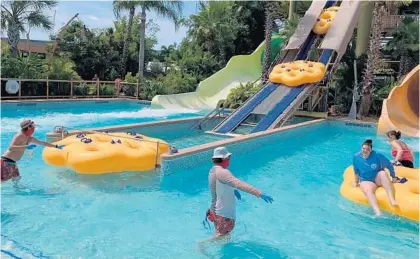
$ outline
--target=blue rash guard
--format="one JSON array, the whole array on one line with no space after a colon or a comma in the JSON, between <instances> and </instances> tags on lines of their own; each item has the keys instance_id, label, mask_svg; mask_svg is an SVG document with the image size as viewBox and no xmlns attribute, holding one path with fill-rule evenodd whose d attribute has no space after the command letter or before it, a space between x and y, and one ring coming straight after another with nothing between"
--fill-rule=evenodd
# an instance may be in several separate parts
<instances>
[{"instance_id":1,"label":"blue rash guard","mask_svg":"<svg viewBox=\"0 0 420 259\"><path fill-rule=\"evenodd\" d=\"M368 181L375 182L375 179L378 172L386 168L389 170L392 177L395 177L395 172L393 166L389 160L383 155L374 151L373 150L367 159L363 158L362 152L355 154L353 161L353 165L355 174L359 175L360 182L364 181Z\"/></svg>"}]
</instances>

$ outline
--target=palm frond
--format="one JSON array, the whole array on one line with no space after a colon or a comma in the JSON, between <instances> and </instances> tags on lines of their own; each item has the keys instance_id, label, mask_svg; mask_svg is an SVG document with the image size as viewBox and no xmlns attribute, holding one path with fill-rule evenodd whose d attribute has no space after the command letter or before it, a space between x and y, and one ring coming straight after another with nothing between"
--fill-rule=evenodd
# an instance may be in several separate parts
<instances>
[{"instance_id":1,"label":"palm frond","mask_svg":"<svg viewBox=\"0 0 420 259\"><path fill-rule=\"evenodd\" d=\"M47 30L51 30L53 28L53 24L47 16L43 14L44 13L40 10L36 11L34 11L29 13L26 18L28 26L31 27L39 27L43 28Z\"/></svg>"}]
</instances>

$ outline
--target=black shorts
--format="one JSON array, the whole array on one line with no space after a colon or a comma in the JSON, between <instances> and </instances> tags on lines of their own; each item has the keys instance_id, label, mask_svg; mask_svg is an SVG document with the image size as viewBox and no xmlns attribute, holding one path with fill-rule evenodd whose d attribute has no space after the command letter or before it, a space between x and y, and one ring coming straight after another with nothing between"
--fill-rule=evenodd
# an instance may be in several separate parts
<instances>
[{"instance_id":1,"label":"black shorts","mask_svg":"<svg viewBox=\"0 0 420 259\"><path fill-rule=\"evenodd\" d=\"M412 162L408 160L402 160L398 161L402 164L402 166L410 168L414 168L413 162Z\"/></svg>"}]
</instances>

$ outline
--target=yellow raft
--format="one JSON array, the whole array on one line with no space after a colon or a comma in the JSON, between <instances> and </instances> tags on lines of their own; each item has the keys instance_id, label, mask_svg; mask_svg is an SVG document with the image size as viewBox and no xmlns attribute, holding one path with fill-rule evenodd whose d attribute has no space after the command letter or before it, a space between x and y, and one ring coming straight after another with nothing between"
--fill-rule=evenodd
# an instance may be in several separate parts
<instances>
[{"instance_id":1,"label":"yellow raft","mask_svg":"<svg viewBox=\"0 0 420 259\"><path fill-rule=\"evenodd\" d=\"M419 221L419 187L418 185L419 169L414 169L403 167L395 167L396 175L401 178L405 177L408 181L404 183L397 183L393 184L395 191L395 198L399 206L395 207L390 205L385 190L381 187L376 190L375 194L377 198L379 206L382 210L405 217L412 220ZM349 166L344 173L344 180L341 186L340 191L341 195L352 201L363 204L369 204L361 189L358 187L353 187L354 179L354 175L353 166Z\"/></svg>"},{"instance_id":2,"label":"yellow raft","mask_svg":"<svg viewBox=\"0 0 420 259\"><path fill-rule=\"evenodd\" d=\"M156 165L160 165L160 155L164 153L168 153L170 149L169 145L163 140L157 139L134 133L119 132L115 133L108 133L83 134L73 135L54 143L58 145L65 145L63 149L59 149L46 147L43 151L43 159L47 164L57 166L65 166L70 168L80 174L93 174L116 173L127 171L145 171L154 169Z\"/></svg>"},{"instance_id":3,"label":"yellow raft","mask_svg":"<svg viewBox=\"0 0 420 259\"><path fill-rule=\"evenodd\" d=\"M326 70L325 65L319 62L314 62L308 61L299 60L295 61L279 64L275 66L269 76L269 80L272 82L286 85L290 87L295 87L306 84L312 83L316 83L323 79Z\"/></svg>"},{"instance_id":4,"label":"yellow raft","mask_svg":"<svg viewBox=\"0 0 420 259\"><path fill-rule=\"evenodd\" d=\"M336 16L339 9L339 7L335 6L333 6L323 11L313 28L313 31L315 34L322 35L326 34L331 26L332 23Z\"/></svg>"}]
</instances>

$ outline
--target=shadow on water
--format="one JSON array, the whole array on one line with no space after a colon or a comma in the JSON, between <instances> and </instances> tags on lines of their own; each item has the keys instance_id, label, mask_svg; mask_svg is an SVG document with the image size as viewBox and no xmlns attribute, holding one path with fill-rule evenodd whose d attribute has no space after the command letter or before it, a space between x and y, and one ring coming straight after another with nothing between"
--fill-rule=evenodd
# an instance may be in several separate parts
<instances>
[{"instance_id":1,"label":"shadow on water","mask_svg":"<svg viewBox=\"0 0 420 259\"><path fill-rule=\"evenodd\" d=\"M264 258L270 259L272 258L281 259L285 259L289 257L277 248L261 243L250 241L242 241L240 242L233 242L225 244L221 247L219 254L216 258L225 259L243 259Z\"/></svg>"},{"instance_id":2,"label":"shadow on water","mask_svg":"<svg viewBox=\"0 0 420 259\"><path fill-rule=\"evenodd\" d=\"M17 215L12 214L7 212L7 211L4 210L4 207L1 212L1 224L3 227L7 224L12 222L13 220Z\"/></svg>"}]
</instances>

